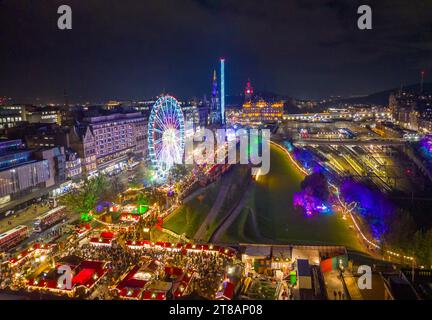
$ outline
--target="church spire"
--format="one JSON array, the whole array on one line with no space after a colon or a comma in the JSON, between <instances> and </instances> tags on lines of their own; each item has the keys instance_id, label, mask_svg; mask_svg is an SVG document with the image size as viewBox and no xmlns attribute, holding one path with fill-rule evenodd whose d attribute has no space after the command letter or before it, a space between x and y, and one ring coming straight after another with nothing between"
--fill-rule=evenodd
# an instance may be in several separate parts
<instances>
[{"instance_id":1,"label":"church spire","mask_svg":"<svg viewBox=\"0 0 432 320\"><path fill-rule=\"evenodd\" d=\"M215 69L213 73L212 90L212 96L215 98L217 95L217 74Z\"/></svg>"}]
</instances>

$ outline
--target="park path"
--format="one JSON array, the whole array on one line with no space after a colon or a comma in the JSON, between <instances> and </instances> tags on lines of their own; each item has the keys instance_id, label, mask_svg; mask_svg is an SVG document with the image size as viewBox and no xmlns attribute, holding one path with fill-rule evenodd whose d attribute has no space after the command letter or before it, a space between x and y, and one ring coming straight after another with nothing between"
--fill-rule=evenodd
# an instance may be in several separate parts
<instances>
[{"instance_id":1,"label":"park path","mask_svg":"<svg viewBox=\"0 0 432 320\"><path fill-rule=\"evenodd\" d=\"M217 242L221 239L220 238L227 230L239 215L241 212L246 203L246 201L249 197L250 191L250 186L248 189L243 195L240 201L236 207L232 212L222 223L216 230L214 234L211 237L210 241L213 242Z\"/></svg>"},{"instance_id":2,"label":"park path","mask_svg":"<svg viewBox=\"0 0 432 320\"><path fill-rule=\"evenodd\" d=\"M221 187L214 203L208 214L193 238L198 241L202 241L205 234L209 225L215 219L221 208L224 202L226 196L230 188L232 177L232 175L225 175L221 177L222 181L223 179Z\"/></svg>"},{"instance_id":3,"label":"park path","mask_svg":"<svg viewBox=\"0 0 432 320\"><path fill-rule=\"evenodd\" d=\"M210 183L207 186L203 187L200 188L184 198L182 201L182 204L185 204L192 200L203 193L209 188L212 187L214 182Z\"/></svg>"},{"instance_id":4,"label":"park path","mask_svg":"<svg viewBox=\"0 0 432 320\"><path fill-rule=\"evenodd\" d=\"M259 229L256 217L256 212L254 208L249 208L251 217L253 232L256 236L256 239L261 243L272 243L275 241L262 235Z\"/></svg>"},{"instance_id":5,"label":"park path","mask_svg":"<svg viewBox=\"0 0 432 320\"><path fill-rule=\"evenodd\" d=\"M231 226L242 211L242 209L246 207L247 201L251 195L253 186L250 186L246 192L245 192L240 201L236 207L232 212L221 224L216 230L209 240L212 242L219 242L221 237L225 234L230 226ZM254 208L247 207L249 210L249 215L251 215L251 219L254 237L254 240L246 238L249 242L272 243L275 241L262 235L259 229Z\"/></svg>"}]
</instances>

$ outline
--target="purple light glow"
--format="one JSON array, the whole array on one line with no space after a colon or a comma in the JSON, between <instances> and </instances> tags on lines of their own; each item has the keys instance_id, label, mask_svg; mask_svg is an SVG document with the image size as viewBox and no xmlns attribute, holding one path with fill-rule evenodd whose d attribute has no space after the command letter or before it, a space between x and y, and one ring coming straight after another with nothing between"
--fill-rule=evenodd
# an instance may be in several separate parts
<instances>
[{"instance_id":1,"label":"purple light glow","mask_svg":"<svg viewBox=\"0 0 432 320\"><path fill-rule=\"evenodd\" d=\"M307 189L300 192L294 194L293 201L295 207L302 207L307 217L309 217L315 214L331 212L330 211L329 207L321 200L311 194L310 189Z\"/></svg>"},{"instance_id":2,"label":"purple light glow","mask_svg":"<svg viewBox=\"0 0 432 320\"><path fill-rule=\"evenodd\" d=\"M301 183L302 191L295 193L293 199L294 206L303 208L307 216L311 216L317 213L326 213L330 212L329 204L327 204L329 196L327 181L325 175L319 172L315 172L305 178L303 182Z\"/></svg>"},{"instance_id":3,"label":"purple light glow","mask_svg":"<svg viewBox=\"0 0 432 320\"><path fill-rule=\"evenodd\" d=\"M359 203L357 212L367 221L375 238L379 239L388 231L387 222L393 215L395 208L394 206L380 191L371 189L365 185L354 181L350 179L346 179L342 184L340 188L340 192L343 199L348 203L353 202Z\"/></svg>"}]
</instances>

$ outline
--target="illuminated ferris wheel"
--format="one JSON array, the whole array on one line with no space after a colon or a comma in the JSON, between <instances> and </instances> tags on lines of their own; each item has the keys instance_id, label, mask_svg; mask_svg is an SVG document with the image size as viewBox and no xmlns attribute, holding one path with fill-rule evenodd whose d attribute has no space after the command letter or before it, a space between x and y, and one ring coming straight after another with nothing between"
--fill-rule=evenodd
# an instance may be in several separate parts
<instances>
[{"instance_id":1,"label":"illuminated ferris wheel","mask_svg":"<svg viewBox=\"0 0 432 320\"><path fill-rule=\"evenodd\" d=\"M163 96L154 103L150 116L148 126L148 141L149 155L153 166L156 171L159 178L165 178L171 167L176 163L182 163L184 148L184 117L180 106L177 100L171 96Z\"/></svg>"}]
</instances>

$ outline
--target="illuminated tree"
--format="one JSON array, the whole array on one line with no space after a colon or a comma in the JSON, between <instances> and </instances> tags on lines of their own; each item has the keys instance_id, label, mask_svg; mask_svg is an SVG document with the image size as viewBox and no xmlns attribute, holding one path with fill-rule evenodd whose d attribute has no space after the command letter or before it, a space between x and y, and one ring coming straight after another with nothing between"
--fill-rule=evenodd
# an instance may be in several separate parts
<instances>
[{"instance_id":1,"label":"illuminated tree","mask_svg":"<svg viewBox=\"0 0 432 320\"><path fill-rule=\"evenodd\" d=\"M429 229L427 232L417 231L414 236L413 245L413 249L416 259L418 265L425 265L429 269L432 265L432 229Z\"/></svg>"},{"instance_id":2,"label":"illuminated tree","mask_svg":"<svg viewBox=\"0 0 432 320\"><path fill-rule=\"evenodd\" d=\"M381 239L388 229L387 223L393 218L395 208L392 202L388 200L380 190L374 189L362 183L349 179L345 179L340 188L340 194L346 203L350 203L354 202L358 204L356 210L367 222L373 234L374 238Z\"/></svg>"},{"instance_id":3,"label":"illuminated tree","mask_svg":"<svg viewBox=\"0 0 432 320\"><path fill-rule=\"evenodd\" d=\"M309 189L310 191L311 196L315 197L323 202L327 201L330 195L328 187L327 180L324 174L320 173L313 173L307 176L306 176L304 180L302 181L301 186L302 190L304 190Z\"/></svg>"},{"instance_id":4,"label":"illuminated tree","mask_svg":"<svg viewBox=\"0 0 432 320\"><path fill-rule=\"evenodd\" d=\"M109 185L108 180L103 176L98 176L91 179L86 179L83 185L79 188L74 190L61 198L60 202L74 212L79 213L87 213L92 210L94 210L97 204L102 198L104 194L108 189Z\"/></svg>"},{"instance_id":5,"label":"illuminated tree","mask_svg":"<svg viewBox=\"0 0 432 320\"><path fill-rule=\"evenodd\" d=\"M170 176L176 181L178 181L185 177L188 172L185 166L180 164L174 164L172 168L170 170Z\"/></svg>"},{"instance_id":6,"label":"illuminated tree","mask_svg":"<svg viewBox=\"0 0 432 320\"><path fill-rule=\"evenodd\" d=\"M301 191L294 194L294 205L302 207L308 216L318 212L328 212L329 208L328 201L330 193L328 187L327 179L324 174L317 172L307 176L302 182L301 185Z\"/></svg>"},{"instance_id":7,"label":"illuminated tree","mask_svg":"<svg viewBox=\"0 0 432 320\"><path fill-rule=\"evenodd\" d=\"M416 226L414 221L410 213L401 209L399 209L394 212L394 216L387 222L388 227L388 231L384 236L384 240L393 247L399 248L408 253L413 250L413 239L415 235L416 230Z\"/></svg>"}]
</instances>

